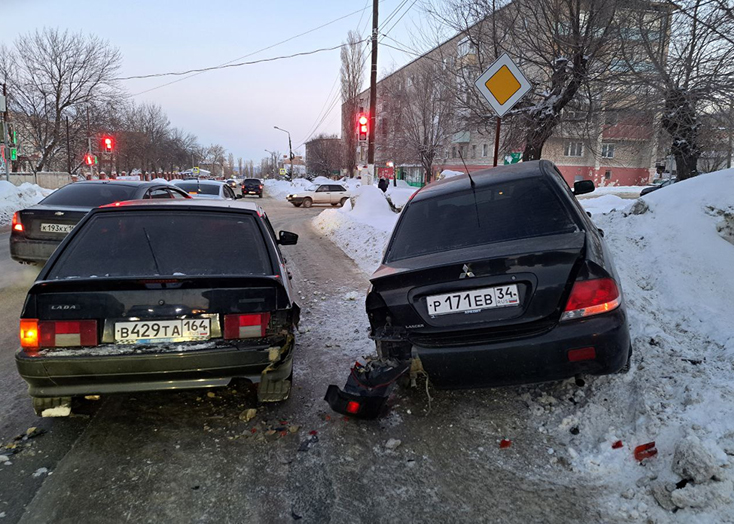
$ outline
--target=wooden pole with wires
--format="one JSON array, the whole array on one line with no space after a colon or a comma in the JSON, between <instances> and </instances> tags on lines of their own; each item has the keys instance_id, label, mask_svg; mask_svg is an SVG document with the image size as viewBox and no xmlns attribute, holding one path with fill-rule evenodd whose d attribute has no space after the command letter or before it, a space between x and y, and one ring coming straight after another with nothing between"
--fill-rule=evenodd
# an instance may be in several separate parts
<instances>
[{"instance_id":1,"label":"wooden pole with wires","mask_svg":"<svg viewBox=\"0 0 734 524\"><path fill-rule=\"evenodd\" d=\"M368 168L369 184L373 183L375 172L375 130L377 107L376 108L377 98L377 59L378 43L377 39L378 35L378 10L379 0L373 0L372 39L371 63L370 86L370 92L368 142Z\"/></svg>"}]
</instances>

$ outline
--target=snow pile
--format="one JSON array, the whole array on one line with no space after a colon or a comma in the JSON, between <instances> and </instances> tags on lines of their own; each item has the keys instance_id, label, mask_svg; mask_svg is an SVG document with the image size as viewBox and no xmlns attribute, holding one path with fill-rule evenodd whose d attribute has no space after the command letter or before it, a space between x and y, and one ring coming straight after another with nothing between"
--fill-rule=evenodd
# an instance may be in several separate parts
<instances>
[{"instance_id":1,"label":"snow pile","mask_svg":"<svg viewBox=\"0 0 734 524\"><path fill-rule=\"evenodd\" d=\"M37 185L28 183L24 183L18 186L6 181L0 181L0 227L11 223L12 217L14 212L36 204L46 196L52 193L54 190L44 189Z\"/></svg>"},{"instance_id":2,"label":"snow pile","mask_svg":"<svg viewBox=\"0 0 734 524\"><path fill-rule=\"evenodd\" d=\"M444 169L440 174L440 179L450 178L453 177L466 174L465 172L458 171L446 169Z\"/></svg>"},{"instance_id":3,"label":"snow pile","mask_svg":"<svg viewBox=\"0 0 734 524\"><path fill-rule=\"evenodd\" d=\"M569 385L552 388L552 398L560 408L546 409L541 397L527 399L531 412L535 412L540 429L567 441L571 467L610 487L609 506L613 514L675 522L721 522L734 513L731 469L734 452L734 381L731 374L734 357L734 236L734 169L683 181L637 201L630 208L595 217L598 226L605 230L608 245L615 258L625 296L634 353L631 372L627 375L592 378L584 389L568 390ZM633 457L634 447L654 441L657 455L645 460L643 469ZM573 393L573 406L563 402Z\"/></svg>"},{"instance_id":4,"label":"snow pile","mask_svg":"<svg viewBox=\"0 0 734 524\"><path fill-rule=\"evenodd\" d=\"M394 206L398 209L402 209L407 203L411 197L419 188L413 187L402 181L398 181L398 185L397 187L391 184L388 188L386 194Z\"/></svg>"},{"instance_id":5,"label":"snow pile","mask_svg":"<svg viewBox=\"0 0 734 524\"><path fill-rule=\"evenodd\" d=\"M275 198L283 198L289 194L297 193L298 191L302 191L314 184L314 183L304 178L295 178L292 182L283 180L269 179L264 180L265 195Z\"/></svg>"},{"instance_id":6,"label":"snow pile","mask_svg":"<svg viewBox=\"0 0 734 524\"><path fill-rule=\"evenodd\" d=\"M379 266L383 253L390 235L399 215L392 211L382 191L372 186L362 186L353 192L353 198L343 208L324 211L314 219L314 226L353 259L364 272L371 273Z\"/></svg>"},{"instance_id":7,"label":"snow pile","mask_svg":"<svg viewBox=\"0 0 734 524\"><path fill-rule=\"evenodd\" d=\"M579 201L585 210L593 214L601 214L610 212L614 210L623 210L630 206L635 201L628 199L624 199L618 196L611 194L607 194L594 198L580 198Z\"/></svg>"}]
</instances>

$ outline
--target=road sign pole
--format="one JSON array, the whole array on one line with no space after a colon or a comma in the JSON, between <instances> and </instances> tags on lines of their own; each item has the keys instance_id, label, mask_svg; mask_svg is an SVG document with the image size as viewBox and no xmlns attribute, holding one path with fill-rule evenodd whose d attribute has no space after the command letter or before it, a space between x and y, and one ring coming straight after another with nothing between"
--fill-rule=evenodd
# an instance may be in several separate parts
<instances>
[{"instance_id":1,"label":"road sign pole","mask_svg":"<svg viewBox=\"0 0 734 524\"><path fill-rule=\"evenodd\" d=\"M501 117L497 117L496 122L495 138L493 166L496 167L498 164L498 158L500 138L501 124Z\"/></svg>"}]
</instances>

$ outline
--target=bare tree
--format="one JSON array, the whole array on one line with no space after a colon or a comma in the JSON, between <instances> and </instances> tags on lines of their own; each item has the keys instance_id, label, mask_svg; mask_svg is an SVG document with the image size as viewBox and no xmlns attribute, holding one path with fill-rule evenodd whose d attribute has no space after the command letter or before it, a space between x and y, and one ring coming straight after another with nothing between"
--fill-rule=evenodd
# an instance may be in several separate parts
<instances>
[{"instance_id":1,"label":"bare tree","mask_svg":"<svg viewBox=\"0 0 734 524\"><path fill-rule=\"evenodd\" d=\"M435 161L439 156L439 151L443 150L451 135L456 132L456 103L453 93L446 82L439 81L444 69L435 60L424 60L408 66L407 75L396 75L386 78L383 83L385 106L382 111L386 116L381 119L379 144L382 155L400 162L420 163L426 175L426 182L430 181L433 174Z\"/></svg>"},{"instance_id":2,"label":"bare tree","mask_svg":"<svg viewBox=\"0 0 734 524\"><path fill-rule=\"evenodd\" d=\"M486 103L472 86L479 74L505 52L519 64L531 81L532 90L505 119L515 134L509 141L524 145L523 160L540 159L545 143L563 119L563 110L572 103L578 104L591 115L598 106L604 85L614 73L611 66L618 57L621 44L618 26L624 16L620 8L623 2L616 0L452 0L446 8L435 8L442 21L448 21L459 34L455 54L439 57L441 62L448 65L445 77L451 77L449 86L454 92L458 111L470 128L482 129L489 134L495 120Z\"/></svg>"},{"instance_id":3,"label":"bare tree","mask_svg":"<svg viewBox=\"0 0 734 524\"><path fill-rule=\"evenodd\" d=\"M88 107L120 95L114 78L120 66L121 58L120 52L98 37L46 28L31 34L22 35L14 43L12 48L4 46L0 49L0 74L8 85L9 105L12 112L21 115L24 136L29 140L33 148L40 152L40 158L33 168L39 172L63 150L65 116L78 121Z\"/></svg>"},{"instance_id":4,"label":"bare tree","mask_svg":"<svg viewBox=\"0 0 734 524\"><path fill-rule=\"evenodd\" d=\"M638 37L636 44L625 46L625 58L630 74L629 82L653 90L661 102L662 126L671 138L670 152L675 157L678 179L685 179L696 175L703 145L701 133L706 122L711 122L713 113L725 114L730 112L731 98L734 94L734 48L728 38L734 28L734 20L726 6L707 0L685 0L679 3L679 10L663 9L655 13L640 8L633 19L635 32ZM658 33L669 27L669 45L659 46Z\"/></svg>"},{"instance_id":5,"label":"bare tree","mask_svg":"<svg viewBox=\"0 0 734 524\"><path fill-rule=\"evenodd\" d=\"M342 116L342 124L344 147L343 165L352 176L357 162L356 155L357 138L356 133L356 116L359 109L358 102L358 96L362 89L365 60L365 48L358 33L354 31L349 31L346 42L347 45L341 48L341 96L344 110Z\"/></svg>"},{"instance_id":6,"label":"bare tree","mask_svg":"<svg viewBox=\"0 0 734 524\"><path fill-rule=\"evenodd\" d=\"M343 142L335 135L328 135L322 133L306 143L306 167L309 175L322 176L328 176L332 175L334 171L338 171L343 164L343 155L344 151Z\"/></svg>"}]
</instances>

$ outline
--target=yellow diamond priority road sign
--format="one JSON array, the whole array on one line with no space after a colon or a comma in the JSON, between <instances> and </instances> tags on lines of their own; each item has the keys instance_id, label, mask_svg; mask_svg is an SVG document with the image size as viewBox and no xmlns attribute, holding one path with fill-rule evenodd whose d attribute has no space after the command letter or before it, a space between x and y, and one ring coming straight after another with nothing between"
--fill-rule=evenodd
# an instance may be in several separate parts
<instances>
[{"instance_id":1,"label":"yellow diamond priority road sign","mask_svg":"<svg viewBox=\"0 0 734 524\"><path fill-rule=\"evenodd\" d=\"M489 67L476 81L475 85L479 91L489 103L500 118L516 105L519 101L531 88L531 84L512 60L507 54L503 54L500 58Z\"/></svg>"}]
</instances>

